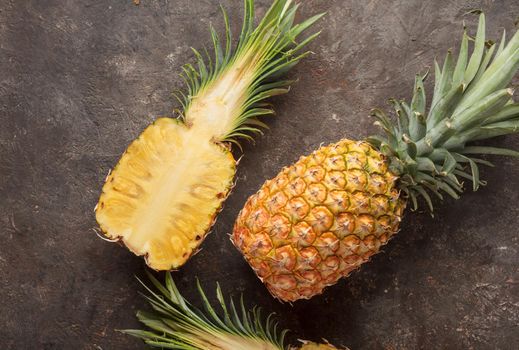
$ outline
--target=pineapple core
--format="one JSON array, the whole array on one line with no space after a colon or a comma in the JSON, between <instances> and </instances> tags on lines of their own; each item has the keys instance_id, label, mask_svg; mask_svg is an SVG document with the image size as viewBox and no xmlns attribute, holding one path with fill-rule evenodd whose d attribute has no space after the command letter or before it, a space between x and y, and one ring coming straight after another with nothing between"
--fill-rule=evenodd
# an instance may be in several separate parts
<instances>
[{"instance_id":1,"label":"pineapple core","mask_svg":"<svg viewBox=\"0 0 519 350\"><path fill-rule=\"evenodd\" d=\"M188 125L192 125L196 131L198 136L220 140L224 139L230 132L236 128L235 124L242 112L243 107L249 94L248 90L254 78L254 58L246 54L234 64L227 69L221 76L206 88L202 90L197 96L193 96L190 106L186 113L185 118Z\"/></svg>"},{"instance_id":2,"label":"pineapple core","mask_svg":"<svg viewBox=\"0 0 519 350\"><path fill-rule=\"evenodd\" d=\"M128 148L116 167L107 178L96 211L96 218L106 236L112 239L120 239L133 252L138 255L145 255L149 267L158 270L168 270L178 268L194 253L207 233L232 185L235 172L235 161L228 150L205 137L201 137L195 128L190 128L171 118L161 118L143 132Z\"/></svg>"}]
</instances>

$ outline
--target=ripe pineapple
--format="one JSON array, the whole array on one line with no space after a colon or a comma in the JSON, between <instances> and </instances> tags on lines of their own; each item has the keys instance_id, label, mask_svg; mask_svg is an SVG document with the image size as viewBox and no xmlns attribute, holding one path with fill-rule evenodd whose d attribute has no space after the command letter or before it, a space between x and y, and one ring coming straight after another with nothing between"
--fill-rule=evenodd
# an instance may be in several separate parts
<instances>
[{"instance_id":1,"label":"ripe pineapple","mask_svg":"<svg viewBox=\"0 0 519 350\"><path fill-rule=\"evenodd\" d=\"M134 254L145 256L147 264L155 270L168 270L180 267L198 248L212 226L218 213L232 186L237 164L230 151L232 142L239 147L238 138L252 139L249 133L260 132L259 128L265 126L257 117L274 113L265 100L272 96L288 93L291 81L276 79L309 53L300 51L320 33L313 34L301 41L296 41L302 33L316 22L321 14L294 25L294 19L298 6L291 0L275 0L258 26L254 29L254 0L244 0L245 16L240 39L235 50L231 50L231 33L226 13L223 11L226 26L225 45L221 43L218 34L211 28L215 57L212 63L208 53L206 60L196 49L197 68L188 64L183 69L188 91L187 96L180 92L179 100L183 107L180 119L160 118L143 132L128 148L113 171L108 175L96 209L96 218L104 234L110 239L123 242Z\"/></svg>"},{"instance_id":2,"label":"ripe pineapple","mask_svg":"<svg viewBox=\"0 0 519 350\"><path fill-rule=\"evenodd\" d=\"M471 180L474 190L485 183L479 177L478 164L490 164L476 156L484 154L519 156L519 152L491 147L471 146L470 142L519 132L519 104L513 102L513 91L507 87L519 68L519 31L506 46L504 36L498 48L493 42L485 42L485 16L481 14L472 54L469 61L468 48L469 37L464 33L460 52L456 64L449 51L442 69L435 63L436 82L431 104L426 114L425 76L417 76L411 105L392 99L397 118L395 123L379 110L375 110L374 114L385 133L384 137L377 136L364 141L343 140L331 145L323 147L281 171L275 178L265 183L260 190L247 201L235 224L232 240L273 295L285 302L311 298L367 262L398 231L404 210L409 203L416 210L421 196L428 205L429 210L433 212L432 193L441 199L445 193L457 199L462 191L462 179Z\"/></svg>"},{"instance_id":3,"label":"ripe pineapple","mask_svg":"<svg viewBox=\"0 0 519 350\"><path fill-rule=\"evenodd\" d=\"M158 292L154 291L143 284L150 294L148 301L153 308L153 312L138 312L137 317L149 330L123 330L124 333L143 339L145 343L153 347L184 350L339 350L331 345L306 342L299 348L287 347L284 340L287 330L279 331L271 313L267 318L266 322L262 320L260 308L255 308L251 311L246 311L242 297L238 309L232 299L227 303L218 284L216 294L223 315L219 315L210 303L200 284L196 284L204 305L204 311L195 308L180 294L172 278L170 273L166 273L166 284L163 285L149 273L150 278Z\"/></svg>"}]
</instances>

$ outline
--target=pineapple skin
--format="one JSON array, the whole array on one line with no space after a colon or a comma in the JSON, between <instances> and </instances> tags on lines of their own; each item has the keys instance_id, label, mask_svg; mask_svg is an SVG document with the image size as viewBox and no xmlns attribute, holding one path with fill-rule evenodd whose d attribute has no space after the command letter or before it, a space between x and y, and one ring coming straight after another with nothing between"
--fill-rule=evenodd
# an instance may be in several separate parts
<instances>
[{"instance_id":1,"label":"pineapple skin","mask_svg":"<svg viewBox=\"0 0 519 350\"><path fill-rule=\"evenodd\" d=\"M398 176L390 171L385 157L366 142L345 139L339 142L319 149L308 156L303 156L293 165L285 168L273 179L266 182L257 193L250 197L237 218L231 239L234 244L242 253L258 276L266 285L273 296L287 302L310 298L321 293L325 287L335 284L340 278L347 276L380 250L398 230L406 204L397 187Z\"/></svg>"}]
</instances>

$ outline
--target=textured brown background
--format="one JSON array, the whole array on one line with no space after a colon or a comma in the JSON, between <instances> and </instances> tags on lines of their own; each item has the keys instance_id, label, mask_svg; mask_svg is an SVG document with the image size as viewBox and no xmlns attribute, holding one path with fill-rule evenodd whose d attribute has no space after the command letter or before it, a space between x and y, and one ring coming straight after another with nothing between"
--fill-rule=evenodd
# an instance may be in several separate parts
<instances>
[{"instance_id":1,"label":"textured brown background","mask_svg":"<svg viewBox=\"0 0 519 350\"><path fill-rule=\"evenodd\" d=\"M175 104L169 92L181 86L180 66L193 58L188 46L209 45L208 24L223 28L216 0L143 1L136 7L131 0L13 0L0 3L0 349L142 349L141 341L114 332L115 328L137 327L134 312L145 305L134 275L143 276L144 262L118 246L96 238L93 211L104 177L126 147L157 115L170 115ZM372 262L319 297L290 306L273 300L226 237L244 200L279 169L322 144L345 137L361 138L375 131L368 114L371 107L384 106L389 96L409 97L415 72L427 70L435 56L442 57L448 48L458 44L464 19L473 30L478 17L464 14L475 7L487 11L489 37L498 38L503 27L512 32L519 10L517 0L475 1L372 0L368 1L304 0L304 16L328 10L328 15L319 25L324 34L310 47L315 53L289 75L300 80L289 95L274 101L279 115L268 122L272 129L254 145L245 145L245 155L239 167L238 184L201 252L174 276L185 295L195 297L194 276L200 277L208 290L219 280L225 290L235 295L244 292L247 300L279 313L282 325L293 329L292 338L323 339L355 349L518 349L519 340L519 206L519 160L495 159L499 168L482 170L490 185L476 194L468 192L463 200L444 203L434 219L422 213L407 214L401 233ZM240 25L242 11L241 0L220 0L229 11L234 29ZM519 148L519 136L496 139L496 145ZM257 0L259 12L263 13L270 1Z\"/></svg>"}]
</instances>

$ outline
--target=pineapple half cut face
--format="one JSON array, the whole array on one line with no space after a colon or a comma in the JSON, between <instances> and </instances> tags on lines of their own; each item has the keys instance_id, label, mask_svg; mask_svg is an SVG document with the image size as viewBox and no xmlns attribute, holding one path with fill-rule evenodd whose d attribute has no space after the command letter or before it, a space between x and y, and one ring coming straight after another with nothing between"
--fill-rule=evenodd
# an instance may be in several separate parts
<instances>
[{"instance_id":1,"label":"pineapple half cut face","mask_svg":"<svg viewBox=\"0 0 519 350\"><path fill-rule=\"evenodd\" d=\"M317 15L298 23L294 21L298 6L293 0L274 0L261 21L255 26L254 0L244 0L244 21L238 42L233 46L229 19L224 9L225 40L211 27L214 56L205 50L203 55L193 48L197 63L184 65L182 76L186 84L186 91L175 94L181 105L181 120L161 119L146 129L138 139L132 143L106 181L96 211L96 218L105 235L111 239L121 241L137 255L144 255L149 266L156 270L169 270L179 268L197 250L213 223L232 186L237 165L229 149L231 144L239 145L238 139L252 139L251 134L266 126L257 118L275 113L264 100L288 92L291 81L277 79L309 53L301 50L320 34L316 32L301 40L299 36L323 16Z\"/></svg>"},{"instance_id":2,"label":"pineapple half cut face","mask_svg":"<svg viewBox=\"0 0 519 350\"><path fill-rule=\"evenodd\" d=\"M145 130L128 148L117 165L108 176L96 209L96 218L103 232L109 239L120 240L136 255L145 256L148 265L155 270L167 270L179 268L197 250L213 223L232 186L237 164L229 150L207 138L199 138L193 129L173 119L161 118Z\"/></svg>"}]
</instances>

